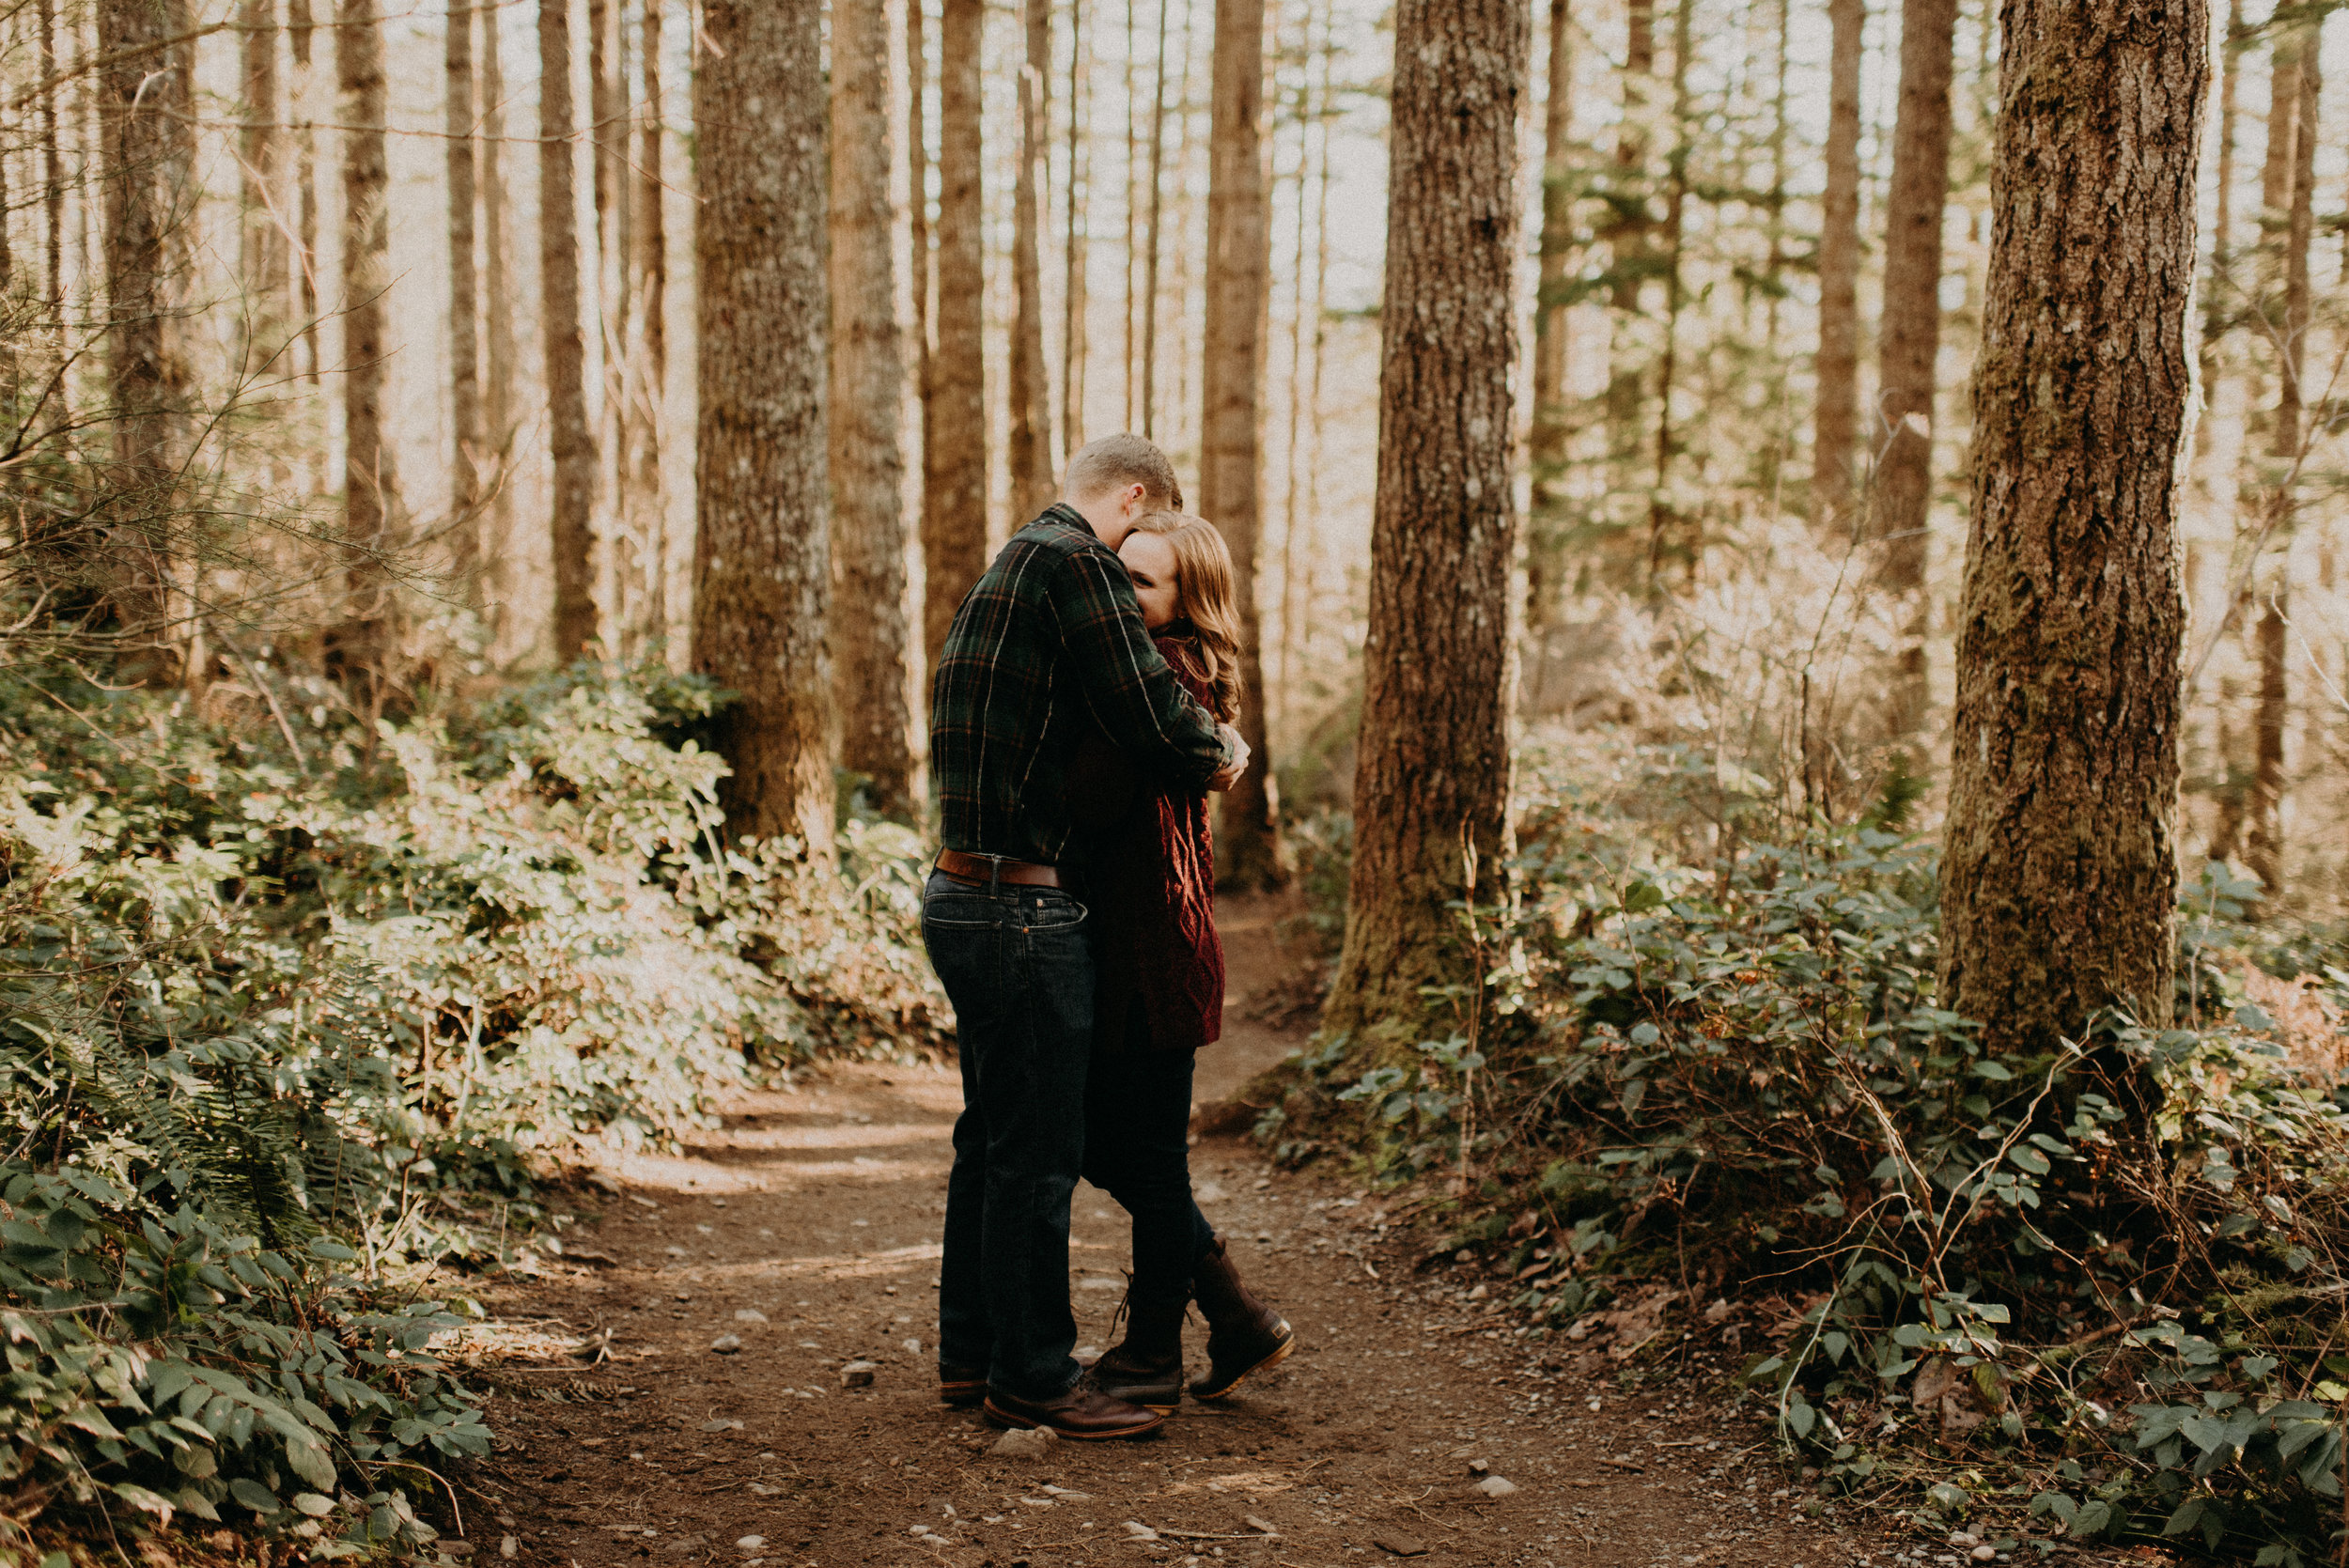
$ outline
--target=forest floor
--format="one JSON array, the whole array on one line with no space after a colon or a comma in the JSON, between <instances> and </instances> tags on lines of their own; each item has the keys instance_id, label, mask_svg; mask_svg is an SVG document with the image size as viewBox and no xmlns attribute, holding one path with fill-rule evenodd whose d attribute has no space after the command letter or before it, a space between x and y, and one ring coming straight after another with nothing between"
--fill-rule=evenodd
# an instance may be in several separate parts
<instances>
[{"instance_id":1,"label":"forest floor","mask_svg":"<svg viewBox=\"0 0 2349 1568\"><path fill-rule=\"evenodd\" d=\"M1959 1564L1967 1553L1821 1502L1778 1460L1766 1432L1726 1386L1735 1352L1641 1381L1601 1357L1515 1338L1502 1286L1452 1262L1418 1270L1430 1240L1377 1225L1384 1203L1331 1172L1281 1172L1242 1138L1203 1139L1193 1156L1200 1199L1255 1283L1299 1329L1299 1353L1221 1406L1187 1403L1158 1435L1137 1442L1050 1445L1037 1458L1005 1458L976 1412L944 1409L935 1398L935 1281L950 1128L961 1096L952 1067L839 1064L784 1091L747 1092L725 1107L724 1126L678 1156L629 1158L537 1278L507 1278L482 1296L493 1318L479 1333L497 1452L472 1472L462 1526L477 1560L574 1568L673 1560L799 1568L931 1564L961 1568L1098 1568L1141 1564L1288 1568L1392 1561L1585 1568ZM1223 910L1234 992L1226 1042L1202 1055L1198 1100L1214 1101L1299 1041L1248 1017L1247 994L1282 978L1275 908L1243 902ZM1126 1226L1107 1196L1085 1186L1074 1203L1071 1283L1084 1348L1107 1346L1128 1252Z\"/></svg>"}]
</instances>

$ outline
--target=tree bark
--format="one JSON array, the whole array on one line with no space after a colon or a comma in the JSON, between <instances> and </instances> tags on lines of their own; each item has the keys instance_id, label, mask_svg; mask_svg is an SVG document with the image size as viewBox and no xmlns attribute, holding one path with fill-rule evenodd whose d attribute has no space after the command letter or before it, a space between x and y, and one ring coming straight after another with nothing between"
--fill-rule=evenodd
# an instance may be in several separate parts
<instances>
[{"instance_id":1,"label":"tree bark","mask_svg":"<svg viewBox=\"0 0 2349 1568\"><path fill-rule=\"evenodd\" d=\"M892 164L888 55L882 0L832 0L830 277L832 306L829 441L834 573L833 629L844 768L868 777L874 803L884 815L917 821L922 801L913 736L911 648L903 505L904 461L900 444L902 349L896 318L890 173Z\"/></svg>"},{"instance_id":2,"label":"tree bark","mask_svg":"<svg viewBox=\"0 0 2349 1568\"><path fill-rule=\"evenodd\" d=\"M55 0L38 0L39 59L42 85L39 98L39 133L42 164L45 255L44 298L49 306L53 342L62 356L64 345L64 307L63 271L65 181L63 177L57 105L58 84Z\"/></svg>"},{"instance_id":3,"label":"tree bark","mask_svg":"<svg viewBox=\"0 0 2349 1568\"><path fill-rule=\"evenodd\" d=\"M504 162L505 118L500 7L485 4L480 10L482 43L480 64L482 112L477 163L481 195L484 302L483 410L485 455L495 464L483 553L485 597L494 614L501 614L511 594L514 506L510 476L516 433L513 383L517 350Z\"/></svg>"},{"instance_id":4,"label":"tree bark","mask_svg":"<svg viewBox=\"0 0 2349 1568\"><path fill-rule=\"evenodd\" d=\"M1087 213L1090 194L1085 126L1090 35L1084 31L1081 0L1070 0L1071 52L1067 82L1068 114L1067 171L1066 182L1062 374L1062 452L1071 458L1085 443L1084 402L1089 353L1087 273L1089 242Z\"/></svg>"},{"instance_id":5,"label":"tree bark","mask_svg":"<svg viewBox=\"0 0 2349 1568\"><path fill-rule=\"evenodd\" d=\"M291 98L298 110L295 123L296 228L299 256L295 257L296 304L305 352L305 375L315 386L322 374L319 335L319 299L317 284L319 217L316 165L316 131L310 118L315 24L312 0L287 0L288 46L295 71Z\"/></svg>"},{"instance_id":6,"label":"tree bark","mask_svg":"<svg viewBox=\"0 0 2349 1568\"><path fill-rule=\"evenodd\" d=\"M1262 395L1270 261L1270 215L1264 173L1263 84L1266 53L1264 0L1216 0L1211 116L1206 318L1202 370L1203 427L1198 504L1201 513L1221 530L1233 556L1235 596L1241 627L1240 672L1244 700L1237 724L1252 752L1252 765L1221 806L1217 872L1223 887L1268 890L1286 881L1266 730L1260 614L1256 590L1262 531Z\"/></svg>"},{"instance_id":7,"label":"tree bark","mask_svg":"<svg viewBox=\"0 0 2349 1568\"><path fill-rule=\"evenodd\" d=\"M387 554L394 548L398 495L393 455L384 439L383 393L387 357L389 221L386 131L388 97L378 0L337 0L334 45L343 139L344 220L342 271L345 398L344 530L350 556L342 622L329 637L328 663L377 712L385 704L393 608Z\"/></svg>"},{"instance_id":8,"label":"tree bark","mask_svg":"<svg viewBox=\"0 0 2349 1568\"><path fill-rule=\"evenodd\" d=\"M1871 509L1872 532L1883 543L1877 580L1884 592L1911 599L1891 679L1887 728L1893 740L1911 744L1923 728L1929 698L1924 645L1930 610L1924 598L1932 483L1931 466L1939 334L1943 215L1947 198L1956 0L1903 0L1900 86L1891 180L1888 196L1884 303L1879 348L1878 406L1885 430Z\"/></svg>"},{"instance_id":9,"label":"tree bark","mask_svg":"<svg viewBox=\"0 0 2349 1568\"><path fill-rule=\"evenodd\" d=\"M698 514L692 645L693 667L738 695L718 718L717 747L733 768L721 795L733 831L765 839L789 835L812 860L832 854L834 731L829 643L830 558L826 417L826 110L819 0L704 0L705 52L694 83L701 205L694 228L699 306Z\"/></svg>"},{"instance_id":10,"label":"tree bark","mask_svg":"<svg viewBox=\"0 0 2349 1568\"><path fill-rule=\"evenodd\" d=\"M1672 421L1672 399L1676 384L1679 320L1687 301L1684 256L1693 130L1689 81L1693 46L1692 27L1694 0L1677 0L1674 9L1672 146L1664 218L1661 226L1666 304L1657 383L1657 405L1645 581L1650 596L1662 596L1667 567L1679 567L1684 583L1692 587L1703 559L1702 517L1686 517L1672 494L1671 474L1677 441Z\"/></svg>"},{"instance_id":11,"label":"tree bark","mask_svg":"<svg viewBox=\"0 0 2349 1568\"><path fill-rule=\"evenodd\" d=\"M1373 1050L1408 1047L1426 1013L1423 986L1478 982L1458 949L1457 898L1491 900L1510 846L1512 578L1516 526L1511 481L1512 375L1517 354L1514 276L1520 217L1516 179L1517 116L1527 92L1531 25L1524 0L1401 0L1397 11L1380 397L1380 436L1347 933L1324 1027L1359 1035Z\"/></svg>"},{"instance_id":12,"label":"tree bark","mask_svg":"<svg viewBox=\"0 0 2349 1568\"><path fill-rule=\"evenodd\" d=\"M580 247L576 205L570 32L568 0L538 0L538 35L540 64L540 258L544 353L553 474L550 517L554 583L552 649L561 663L581 658L598 637L594 584L594 512L598 452L585 398Z\"/></svg>"},{"instance_id":13,"label":"tree bark","mask_svg":"<svg viewBox=\"0 0 2349 1568\"><path fill-rule=\"evenodd\" d=\"M1654 0L1626 0L1626 47L1621 76L1622 119L1617 140L1611 210L1602 230L1610 254L1611 319L1607 411L1610 462L1619 485L1628 492L1640 483L1634 476L1641 443L1644 371L1637 319L1641 310L1642 283L1651 256L1654 221L1648 203L1649 107L1656 64ZM1617 549L1609 554L1627 558L1632 552ZM1610 575L1633 575L1619 569Z\"/></svg>"},{"instance_id":14,"label":"tree bark","mask_svg":"<svg viewBox=\"0 0 2349 1568\"><path fill-rule=\"evenodd\" d=\"M954 613L984 568L989 485L985 370L985 214L983 195L983 94L980 61L985 31L985 0L943 0L941 22L940 188L937 238L936 336L926 407L922 542L926 567L925 624L926 669L935 671Z\"/></svg>"},{"instance_id":15,"label":"tree bark","mask_svg":"<svg viewBox=\"0 0 2349 1568\"><path fill-rule=\"evenodd\" d=\"M1544 163L1543 167L1530 457L1532 482L1527 610L1531 631L1553 626L1561 613L1567 577L1568 523L1563 485L1569 431L1566 389L1568 365L1568 316L1564 298L1575 239L1567 170L1573 127L1571 20L1568 0L1548 0Z\"/></svg>"},{"instance_id":16,"label":"tree bark","mask_svg":"<svg viewBox=\"0 0 2349 1568\"><path fill-rule=\"evenodd\" d=\"M102 619L121 635L127 674L136 680L166 685L176 674L168 642L168 588L174 554L175 472L183 415L183 374L169 335L180 287L175 253L193 193L181 126L190 107L181 96L187 45L164 46L189 30L184 0L102 0L97 8L97 54L116 63L101 68L98 87L103 191L103 261L106 287L108 375L113 398L116 500L101 559L71 563L66 568L105 597Z\"/></svg>"},{"instance_id":17,"label":"tree bark","mask_svg":"<svg viewBox=\"0 0 2349 1568\"><path fill-rule=\"evenodd\" d=\"M647 643L658 650L665 642L668 630L666 498L662 464L668 353L666 328L667 238L663 170L666 143L661 60L664 0L643 0L641 25L641 87L644 119L635 181L634 262L639 287L638 398L631 426L635 446L629 459L634 474L631 493L640 520L634 533L643 554L642 631ZM909 6L918 11L919 0L908 0Z\"/></svg>"},{"instance_id":18,"label":"tree bark","mask_svg":"<svg viewBox=\"0 0 2349 1568\"><path fill-rule=\"evenodd\" d=\"M1040 223L1049 141L1047 85L1051 69L1050 0L1022 0L1027 58L1017 85L1021 134L1014 196L1014 272L1016 313L1010 345L1011 415L1007 434L1007 455L1011 469L1013 516L1021 523L1041 512L1056 496L1041 287Z\"/></svg>"},{"instance_id":19,"label":"tree bark","mask_svg":"<svg viewBox=\"0 0 2349 1568\"><path fill-rule=\"evenodd\" d=\"M1818 256L1820 294L1812 484L1813 518L1823 527L1850 529L1858 489L1859 401L1859 139L1861 125L1861 69L1866 11L1864 0L1828 0L1831 40L1829 114L1825 152L1826 180Z\"/></svg>"},{"instance_id":20,"label":"tree bark","mask_svg":"<svg viewBox=\"0 0 2349 1568\"><path fill-rule=\"evenodd\" d=\"M280 209L283 139L279 125L275 0L241 0L239 15L244 121L240 137L241 187L240 272L244 297L241 303L245 331L243 375L259 375L283 348L280 338L286 296L287 264Z\"/></svg>"},{"instance_id":21,"label":"tree bark","mask_svg":"<svg viewBox=\"0 0 2349 1568\"><path fill-rule=\"evenodd\" d=\"M2195 262L2197 148L2209 74L2206 0L2155 10L2122 0L2007 0L1994 174L1994 226L1975 404L1971 522L1960 628L1951 804L1941 887L1943 1004L1981 1023L1992 1049L2034 1052L2080 1036L2097 1009L2119 1003L2155 1026L2170 1018L2183 602L2175 557L2179 448L2191 385L2184 329Z\"/></svg>"},{"instance_id":22,"label":"tree bark","mask_svg":"<svg viewBox=\"0 0 2349 1568\"><path fill-rule=\"evenodd\" d=\"M450 570L460 597L473 607L480 605L480 465L486 454L479 363L478 290L474 254L476 189L474 78L473 54L474 6L470 0L457 0L448 8L444 23L445 158L449 217L451 406L452 412Z\"/></svg>"},{"instance_id":23,"label":"tree bark","mask_svg":"<svg viewBox=\"0 0 2349 1568\"><path fill-rule=\"evenodd\" d=\"M1157 390L1157 326L1162 249L1167 74L1168 11L1173 0L1159 0L1148 166L1149 188L1145 221L1140 383L1141 398L1141 433L1147 439L1156 439Z\"/></svg>"},{"instance_id":24,"label":"tree bark","mask_svg":"<svg viewBox=\"0 0 2349 1568\"><path fill-rule=\"evenodd\" d=\"M2321 85L2321 21L2303 24L2278 40L2274 89L2279 101L2270 121L2267 190L2272 218L2281 223L2283 306L2279 353L2279 395L2269 435L2269 455L2278 472L2263 522L2270 537L2288 538L2295 525L2297 497L2293 470L2302 452L2305 359L2312 305L2310 256L2313 228L2313 169ZM2289 718L2286 583L2279 581L2270 590L2255 635L2260 679L2254 734L2254 761L2247 807L2246 867L2263 883L2262 905L2271 905L2282 889L2283 846L2280 814L2285 780L2284 745Z\"/></svg>"}]
</instances>

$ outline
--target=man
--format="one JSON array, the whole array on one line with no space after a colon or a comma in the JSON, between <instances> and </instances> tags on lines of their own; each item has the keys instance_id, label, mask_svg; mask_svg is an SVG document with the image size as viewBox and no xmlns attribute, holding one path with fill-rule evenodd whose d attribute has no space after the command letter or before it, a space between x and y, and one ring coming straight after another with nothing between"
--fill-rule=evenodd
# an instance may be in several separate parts
<instances>
[{"instance_id":1,"label":"man","mask_svg":"<svg viewBox=\"0 0 2349 1568\"><path fill-rule=\"evenodd\" d=\"M1080 1172L1094 1000L1093 964L1074 860L1066 770L1078 742L1097 725L1142 774L1184 789L1230 789L1247 766L1248 747L1189 697L1152 644L1117 549L1140 515L1182 505L1170 462L1153 443L1127 434L1091 442L1070 461L1062 501L1015 534L957 610L934 680L930 756L940 793L943 848L925 893L923 932L933 964L956 1008L966 1107L956 1126L941 1285L941 1396L951 1405L985 1404L989 1420L1082 1439L1139 1436L1164 1421L1157 1412L1102 1394L1081 1377L1067 1285L1070 1200Z\"/></svg>"}]
</instances>

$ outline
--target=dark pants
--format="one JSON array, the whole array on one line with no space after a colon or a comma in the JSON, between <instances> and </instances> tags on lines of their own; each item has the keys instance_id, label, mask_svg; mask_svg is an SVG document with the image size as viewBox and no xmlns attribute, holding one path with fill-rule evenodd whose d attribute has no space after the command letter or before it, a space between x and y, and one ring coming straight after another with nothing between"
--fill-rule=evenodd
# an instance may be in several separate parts
<instances>
[{"instance_id":1,"label":"dark pants","mask_svg":"<svg viewBox=\"0 0 2349 1568\"><path fill-rule=\"evenodd\" d=\"M986 1368L990 1387L1023 1400L1052 1400L1078 1378L1068 1264L1070 1201L1082 1164L1084 1094L1091 1045L1094 975L1082 905L1057 889L975 885L934 873L924 891L923 932L931 961L956 1009L965 1108L956 1125L944 1229L940 1307L940 1359L957 1367Z\"/></svg>"},{"instance_id":2,"label":"dark pants","mask_svg":"<svg viewBox=\"0 0 2349 1568\"><path fill-rule=\"evenodd\" d=\"M1181 1302L1190 1298L1194 1269L1215 1234L1193 1200L1188 1160L1188 1135L1194 1061L1191 1050L1150 1050L1143 1018L1128 1020L1123 1050L1095 1056L1086 1089L1085 1179L1111 1194L1131 1216L1132 1295L1137 1302Z\"/></svg>"}]
</instances>

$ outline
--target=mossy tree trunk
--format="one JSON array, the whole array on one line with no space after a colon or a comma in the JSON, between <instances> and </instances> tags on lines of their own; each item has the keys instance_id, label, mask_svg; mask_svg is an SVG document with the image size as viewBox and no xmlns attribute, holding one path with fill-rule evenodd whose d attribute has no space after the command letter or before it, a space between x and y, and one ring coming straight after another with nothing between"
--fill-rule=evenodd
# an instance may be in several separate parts
<instances>
[{"instance_id":1,"label":"mossy tree trunk","mask_svg":"<svg viewBox=\"0 0 2349 1568\"><path fill-rule=\"evenodd\" d=\"M2210 70L2205 0L2153 8L2125 0L2006 0L1983 345L1976 376L1972 513L1959 638L1952 792L1941 890L1943 1003L1982 1023L1993 1049L2030 1052L2079 1035L2098 1008L2120 1003L2154 1024L2171 1016L2183 598L2175 551L2179 451L2191 385L2184 327L2195 260L2197 149Z\"/></svg>"},{"instance_id":2,"label":"mossy tree trunk","mask_svg":"<svg viewBox=\"0 0 2349 1568\"><path fill-rule=\"evenodd\" d=\"M1380 433L1347 935L1324 1023L1375 1050L1417 1041L1426 1013L1423 986L1467 981L1453 902L1467 891L1466 862L1476 860L1488 899L1507 851L1513 663L1511 582L1517 526L1511 482L1512 379L1517 343L1513 276L1518 241L1516 129L1528 85L1531 23L1523 0L1402 0L1397 14L1380 396Z\"/></svg>"}]
</instances>

